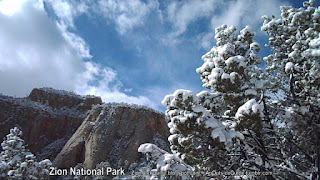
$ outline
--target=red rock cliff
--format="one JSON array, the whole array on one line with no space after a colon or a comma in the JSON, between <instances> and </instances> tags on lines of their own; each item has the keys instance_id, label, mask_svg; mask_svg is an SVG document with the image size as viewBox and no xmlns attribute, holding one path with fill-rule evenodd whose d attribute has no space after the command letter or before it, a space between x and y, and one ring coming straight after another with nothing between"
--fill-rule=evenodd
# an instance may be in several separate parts
<instances>
[{"instance_id":1,"label":"red rock cliff","mask_svg":"<svg viewBox=\"0 0 320 180\"><path fill-rule=\"evenodd\" d=\"M152 142L163 148L168 147L167 137L169 136L169 130L164 119L164 115L156 112L150 109L139 107L131 106L124 104L108 103L110 104L103 104L95 107L86 118L78 129L69 140L53 162L53 165L62 168L66 168L74 166L78 163L84 163L85 168L94 168L96 164L105 161L110 162L112 166L117 167L122 166L125 160L131 163L140 159L142 154L137 151L139 145L148 142Z\"/></svg>"},{"instance_id":2,"label":"red rock cliff","mask_svg":"<svg viewBox=\"0 0 320 180\"><path fill-rule=\"evenodd\" d=\"M86 116L87 112L91 109L93 105L103 103L99 97L88 96L86 97L81 96L65 91L60 91L49 88L42 88L40 89L33 89L29 96L25 98L16 98L0 95L0 137L2 140L9 131L9 130L15 126L19 127L23 132L23 138L26 142L31 152L38 155L39 158L50 158L52 161L66 142L79 127Z\"/></svg>"}]
</instances>

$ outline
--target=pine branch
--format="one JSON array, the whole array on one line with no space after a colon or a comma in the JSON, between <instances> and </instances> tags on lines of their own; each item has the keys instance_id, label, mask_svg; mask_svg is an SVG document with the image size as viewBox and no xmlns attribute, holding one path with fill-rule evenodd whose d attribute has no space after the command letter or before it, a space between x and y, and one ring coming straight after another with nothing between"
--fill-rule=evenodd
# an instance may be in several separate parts
<instances>
[{"instance_id":1,"label":"pine branch","mask_svg":"<svg viewBox=\"0 0 320 180\"><path fill-rule=\"evenodd\" d=\"M310 161L313 162L314 160L310 155L301 148L294 142L290 139L286 139L290 142L296 147L304 154L305 154Z\"/></svg>"},{"instance_id":2,"label":"pine branch","mask_svg":"<svg viewBox=\"0 0 320 180\"><path fill-rule=\"evenodd\" d=\"M284 166L278 165L275 166L278 167L288 171L300 177L307 179L311 178L310 177L298 172L298 171L290 169L290 168Z\"/></svg>"}]
</instances>

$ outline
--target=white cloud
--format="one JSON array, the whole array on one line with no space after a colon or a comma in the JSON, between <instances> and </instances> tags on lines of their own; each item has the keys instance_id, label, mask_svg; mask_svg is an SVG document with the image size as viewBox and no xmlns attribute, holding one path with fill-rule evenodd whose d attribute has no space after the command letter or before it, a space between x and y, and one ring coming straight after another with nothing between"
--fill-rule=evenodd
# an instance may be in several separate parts
<instances>
[{"instance_id":1,"label":"white cloud","mask_svg":"<svg viewBox=\"0 0 320 180\"><path fill-rule=\"evenodd\" d=\"M139 0L118 1L116 0L99 0L98 3L98 7L100 10L99 14L101 14L109 20L113 21L115 23L117 31L121 34L123 34L127 32L127 31L139 26L143 25L146 18L149 13L158 9L159 5L158 1L153 1L155 0L143 2Z\"/></svg>"},{"instance_id":2,"label":"white cloud","mask_svg":"<svg viewBox=\"0 0 320 180\"><path fill-rule=\"evenodd\" d=\"M186 31L189 24L195 21L200 18L210 16L221 3L221 1L211 0L204 0L194 1L188 0L190 1L183 1L178 3L176 2L172 2L172 3L168 5L167 10L168 18L175 28L175 32L173 34L174 36L178 36Z\"/></svg>"},{"instance_id":3,"label":"white cloud","mask_svg":"<svg viewBox=\"0 0 320 180\"><path fill-rule=\"evenodd\" d=\"M198 43L199 42L200 42L200 46L205 49L207 50L211 49L214 41L214 31L212 30L211 32L203 33L197 36Z\"/></svg>"},{"instance_id":4,"label":"white cloud","mask_svg":"<svg viewBox=\"0 0 320 180\"><path fill-rule=\"evenodd\" d=\"M47 0L46 3L52 8L54 13L57 17L57 22L56 22L59 29L63 36L72 47L77 50L78 54L79 55L84 58L91 58L89 46L86 43L84 39L69 30L76 29L75 25L74 24L74 19L78 16L84 13L88 13L89 6L84 2L77 2L72 0L68 1L58 0Z\"/></svg>"},{"instance_id":5,"label":"white cloud","mask_svg":"<svg viewBox=\"0 0 320 180\"><path fill-rule=\"evenodd\" d=\"M157 108L156 104L148 99L147 97L143 96L133 97L135 96L129 96L119 90L123 87L123 84L116 78L117 74L115 71L110 68L106 67L101 67L100 65L90 62L85 62L86 71L80 74L77 80L75 92L81 94L88 94L100 96L104 102L124 102L150 106L153 108ZM95 86L90 84L96 82L98 83ZM129 89L130 92L133 89Z\"/></svg>"},{"instance_id":6,"label":"white cloud","mask_svg":"<svg viewBox=\"0 0 320 180\"><path fill-rule=\"evenodd\" d=\"M64 23L70 25L68 26L74 27L73 16L75 16L77 12L75 10L69 3L70 2L59 0L56 0L52 1L47 1L50 2L55 13Z\"/></svg>"},{"instance_id":7,"label":"white cloud","mask_svg":"<svg viewBox=\"0 0 320 180\"><path fill-rule=\"evenodd\" d=\"M0 93L18 96L25 96L34 88L47 86L60 89L75 91L82 94L89 94L101 96L104 101L112 101L133 103L155 107L154 103L150 101L147 97L141 96L135 97L126 95L120 91L123 86L121 82L117 80L117 74L112 69L89 62L85 62L83 58L90 58L89 49L84 40L74 33L69 32L64 21L53 22L47 15L42 5L42 1L31 0L19 3L14 5L20 6L9 14L5 14L0 7L0 21L1 25L0 32ZM73 22L73 19L69 19L69 22ZM65 14L71 14L66 12Z\"/></svg>"},{"instance_id":8,"label":"white cloud","mask_svg":"<svg viewBox=\"0 0 320 180\"><path fill-rule=\"evenodd\" d=\"M235 2L233 1L228 3L226 9L221 14L213 16L211 22L213 28L215 28L223 24L238 26L245 27L243 26L249 25L253 27L254 28L259 28L262 24L263 20L261 18L262 15L267 15L269 16L274 15L278 15L280 12L280 6L283 5L288 4L284 2L277 0L267 0L269 1L261 0L238 0Z\"/></svg>"},{"instance_id":9,"label":"white cloud","mask_svg":"<svg viewBox=\"0 0 320 180\"><path fill-rule=\"evenodd\" d=\"M56 24L49 19L43 9L41 9L41 1L28 1L18 4L21 8L9 16L0 12L0 22L2 27L0 29L0 82L0 92L5 94L23 96L29 93L32 88L42 86L51 86L71 90L73 88L71 83L77 73L81 71L81 58L77 55L75 50L68 45L57 28Z\"/></svg>"},{"instance_id":10,"label":"white cloud","mask_svg":"<svg viewBox=\"0 0 320 180\"><path fill-rule=\"evenodd\" d=\"M74 22L74 18L84 13L88 13L89 5L88 7L87 1L77 2L79 1L71 0L67 1L61 0L46 0L46 1L52 8L55 14L58 18L59 19L59 23L71 28L75 28Z\"/></svg>"},{"instance_id":11,"label":"white cloud","mask_svg":"<svg viewBox=\"0 0 320 180\"><path fill-rule=\"evenodd\" d=\"M92 57L90 54L90 49L88 45L86 43L84 39L74 33L71 32L67 30L68 28L66 24L57 22L57 26L59 29L62 35L69 44L77 51L78 55L84 58L90 58Z\"/></svg>"},{"instance_id":12,"label":"white cloud","mask_svg":"<svg viewBox=\"0 0 320 180\"><path fill-rule=\"evenodd\" d=\"M262 15L267 15L269 16L274 15L278 15L280 12L280 5L288 5L288 3L282 1L276 0L267 0L269 1L261 0L238 0L236 1L231 1L227 3L223 6L221 6L220 12L213 15L211 19L211 28L212 26L211 32L206 33L202 34L201 40L201 44L203 48L207 49L211 48L214 35L214 29L218 27L223 24L232 25L236 26L238 30L245 27L246 25L250 25L253 31L257 33L257 35L261 35L264 33L259 30L263 22L261 18Z\"/></svg>"},{"instance_id":13,"label":"white cloud","mask_svg":"<svg viewBox=\"0 0 320 180\"><path fill-rule=\"evenodd\" d=\"M6 15L10 16L14 14L16 12L20 10L21 6L25 0L4 0L0 1L0 12Z\"/></svg>"}]
</instances>

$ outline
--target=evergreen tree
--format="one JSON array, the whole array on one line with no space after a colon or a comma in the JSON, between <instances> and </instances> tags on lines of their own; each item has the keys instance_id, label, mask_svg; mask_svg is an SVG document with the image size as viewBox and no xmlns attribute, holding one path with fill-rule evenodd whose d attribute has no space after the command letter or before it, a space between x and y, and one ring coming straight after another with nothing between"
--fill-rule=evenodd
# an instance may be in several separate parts
<instances>
[{"instance_id":1,"label":"evergreen tree","mask_svg":"<svg viewBox=\"0 0 320 180\"><path fill-rule=\"evenodd\" d=\"M3 150L0 154L0 177L7 179L49 179L49 168L51 165L51 161L47 159L40 162L36 162L35 157L29 150L25 148L24 141L21 137L22 133L16 126L15 128L11 129L9 134L7 135L5 140L1 144Z\"/></svg>"},{"instance_id":2,"label":"evergreen tree","mask_svg":"<svg viewBox=\"0 0 320 180\"><path fill-rule=\"evenodd\" d=\"M236 29L234 26L230 26L222 25L216 29L216 35L217 45L202 57L204 64L196 70L200 75L204 87L213 90L213 92L203 91L195 95L191 91L185 90L177 90L171 95L167 95L162 102L167 107L166 116L170 119L168 125L172 135L168 138L173 152L186 163L192 166L196 172L200 170L203 172L210 170L222 171L233 170L243 170L243 165L255 157L259 157L248 144L244 143L244 138L243 134L235 130L235 128L243 132L249 128L254 132L259 132L262 126L263 112L263 105L258 100L262 94L263 83L260 79L261 70L256 66L260 63L260 59L256 54L259 50L259 45L253 39L254 33L247 27L240 31L240 35L235 35ZM242 160L245 155L248 160ZM253 160L253 164L257 161Z\"/></svg>"},{"instance_id":3,"label":"evergreen tree","mask_svg":"<svg viewBox=\"0 0 320 180\"><path fill-rule=\"evenodd\" d=\"M202 81L204 87L212 90L212 92L205 91L195 94L187 90L177 90L172 94L166 96L161 103L167 107L166 115L169 119L168 125L172 134L168 139L171 145L172 152L192 167L194 171L209 169L219 171L233 170L238 171L255 171L266 172L267 176L234 176L234 178L265 179L319 179L319 156L320 92L320 66L319 62L320 50L320 8L311 7L314 1L310 0L309 2L303 2L305 8L281 7L281 19L263 17L265 20L262 30L271 36L268 40L273 52L269 56L264 58L267 67L261 70L257 65L261 63L260 59L256 54L260 49L258 43L253 40L254 33L247 27L240 31L239 35L235 35L236 27L223 25L215 29L217 44L211 50L202 57L204 64L196 70ZM156 152L150 151L151 154Z\"/></svg>"},{"instance_id":4,"label":"evergreen tree","mask_svg":"<svg viewBox=\"0 0 320 180\"><path fill-rule=\"evenodd\" d=\"M165 97L163 104L167 106L166 114L170 119L169 126L172 134L169 138L171 145L171 150L176 153L187 163L191 165L195 165L200 169L210 169L220 171L233 169L237 170L239 165L235 166L233 161L238 158L229 156L232 154L237 154L243 144L239 139L243 139L243 135L233 129L243 129L250 124L250 129L260 129L261 123L263 106L252 98L260 96L263 84L259 79L259 70L256 66L260 63L260 59L256 54L259 50L259 45L253 39L254 33L251 32L248 26L240 31L240 35L235 35L236 29L234 26L230 26L222 25L216 29L216 35L217 45L202 57L204 64L196 70L200 75L204 87L213 90L213 93L205 91L195 95L188 91L177 90L174 94ZM240 113L238 109L249 100L253 104L249 107L243 106ZM232 139L235 137L240 137L237 139ZM238 117L235 116L237 112Z\"/></svg>"},{"instance_id":5,"label":"evergreen tree","mask_svg":"<svg viewBox=\"0 0 320 180\"><path fill-rule=\"evenodd\" d=\"M269 80L267 86L269 90L274 92L279 88L285 96L277 101L267 100L268 107L271 117L277 120L282 124L284 128L280 128L279 135L281 138L281 150L283 162L277 166L290 175L296 178L309 178L314 179L319 178L319 148L320 101L320 68L319 61L320 51L319 53L320 41L319 37L320 29L320 9L312 6L315 1L303 2L304 8L294 8L290 6L281 7L281 18L277 19L264 16L264 22L262 29L270 36L269 43L273 51L265 60L267 65L266 69Z\"/></svg>"}]
</instances>

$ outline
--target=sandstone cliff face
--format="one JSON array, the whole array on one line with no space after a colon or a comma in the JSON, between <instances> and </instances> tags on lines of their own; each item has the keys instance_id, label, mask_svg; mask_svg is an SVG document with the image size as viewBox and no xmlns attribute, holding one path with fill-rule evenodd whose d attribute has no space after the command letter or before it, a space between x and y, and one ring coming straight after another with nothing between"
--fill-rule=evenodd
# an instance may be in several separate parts
<instances>
[{"instance_id":1,"label":"sandstone cliff face","mask_svg":"<svg viewBox=\"0 0 320 180\"><path fill-rule=\"evenodd\" d=\"M66 168L74 166L78 163L83 163L86 168L94 168L95 165L103 161L108 161L112 166L117 167L122 166L126 160L131 163L140 159L141 155L137 150L141 143L152 142L165 149L168 149L167 138L169 135L169 131L164 119L164 115L156 112L152 110L141 107L137 107L121 104L110 103L95 106L78 129L69 140L53 162L53 165L60 168Z\"/></svg>"},{"instance_id":2,"label":"sandstone cliff face","mask_svg":"<svg viewBox=\"0 0 320 180\"><path fill-rule=\"evenodd\" d=\"M16 98L0 95L0 138L3 139L10 129L17 125L23 132L23 138L26 142L31 152L37 155L39 159L50 158L52 161L59 152L67 141L81 124L86 116L87 112L91 109L93 105L102 103L101 98L89 96L87 98L64 91L59 91L48 88L43 88L41 89L34 89L27 98Z\"/></svg>"}]
</instances>

